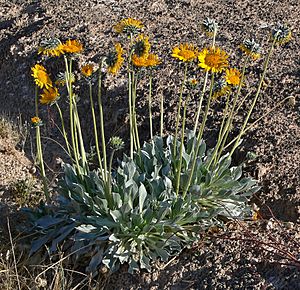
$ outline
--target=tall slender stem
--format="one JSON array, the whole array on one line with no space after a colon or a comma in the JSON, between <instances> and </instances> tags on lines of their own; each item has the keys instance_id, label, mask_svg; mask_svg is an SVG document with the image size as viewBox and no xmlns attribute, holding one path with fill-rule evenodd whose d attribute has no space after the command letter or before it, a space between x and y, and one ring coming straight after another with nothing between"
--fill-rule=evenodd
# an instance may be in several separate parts
<instances>
[{"instance_id":1,"label":"tall slender stem","mask_svg":"<svg viewBox=\"0 0 300 290\"><path fill-rule=\"evenodd\" d=\"M160 136L163 137L163 129L164 113L164 97L162 93L161 95L160 110Z\"/></svg>"},{"instance_id":2,"label":"tall slender stem","mask_svg":"<svg viewBox=\"0 0 300 290\"><path fill-rule=\"evenodd\" d=\"M200 115L202 106L203 99L206 88L208 77L208 71L206 71L203 87L200 97L198 108L198 109L195 122L194 129L194 134L196 134L199 120ZM215 48L215 44L217 32L217 27L214 28L212 43L212 47Z\"/></svg>"},{"instance_id":3,"label":"tall slender stem","mask_svg":"<svg viewBox=\"0 0 300 290\"><path fill-rule=\"evenodd\" d=\"M106 143L105 139L105 135L104 122L103 114L102 95L101 89L102 87L102 61L99 69L98 84L98 103L99 109L100 125L101 137L102 143L103 159L104 177L104 181L108 181L107 162Z\"/></svg>"},{"instance_id":4,"label":"tall slender stem","mask_svg":"<svg viewBox=\"0 0 300 290\"><path fill-rule=\"evenodd\" d=\"M135 134L134 138L136 143L135 144L135 150L139 150L140 149L140 145L138 129L137 122L136 105L136 96L137 88L138 74L135 74L133 70L132 75L133 73L133 80L132 97L132 112L133 118L134 136Z\"/></svg>"},{"instance_id":5,"label":"tall slender stem","mask_svg":"<svg viewBox=\"0 0 300 290\"><path fill-rule=\"evenodd\" d=\"M111 196L112 192L112 176L111 178L112 172L112 167L113 159L115 151L114 148L111 153L109 164L109 169L108 180L107 184L108 183L109 192L109 196Z\"/></svg>"},{"instance_id":6,"label":"tall slender stem","mask_svg":"<svg viewBox=\"0 0 300 290\"><path fill-rule=\"evenodd\" d=\"M184 190L183 197L185 197L188 191L193 177L196 164L198 156L199 149L201 144L203 134L207 118L209 110L212 97L213 88L214 82L214 73L212 73L211 78L210 90L208 99L204 115L202 123L199 131L197 136L197 140L195 148L195 151L193 159L192 164L189 175L189 177L188 181Z\"/></svg>"},{"instance_id":7,"label":"tall slender stem","mask_svg":"<svg viewBox=\"0 0 300 290\"><path fill-rule=\"evenodd\" d=\"M206 88L208 77L208 73L210 72L206 71L204 81L202 90L199 101L197 113L195 121L194 130L194 134L196 134L199 120L200 115L202 106L203 99Z\"/></svg>"},{"instance_id":8,"label":"tall slender stem","mask_svg":"<svg viewBox=\"0 0 300 290\"><path fill-rule=\"evenodd\" d=\"M248 55L245 60L243 65L241 77L237 92L236 93L234 98L232 107L228 118L224 129L221 136L220 143L216 148L216 154L215 163L219 160L222 154L223 149L226 143L233 121L234 114L236 110L235 110L237 103L237 101L240 95L242 86L244 81L246 67L248 63L249 57Z\"/></svg>"},{"instance_id":9,"label":"tall slender stem","mask_svg":"<svg viewBox=\"0 0 300 290\"><path fill-rule=\"evenodd\" d=\"M184 71L184 75L180 90L180 92L178 104L177 116L176 121L175 134L174 139L174 143L173 156L177 155L176 154L176 148L178 132L179 123L181 107L182 103L182 97L185 84L187 75L188 64L186 61Z\"/></svg>"},{"instance_id":10,"label":"tall slender stem","mask_svg":"<svg viewBox=\"0 0 300 290\"><path fill-rule=\"evenodd\" d=\"M150 134L150 139L153 140L153 134L152 117L152 72L150 69L149 82L149 93L148 98L149 106L148 104L149 112L149 118Z\"/></svg>"},{"instance_id":11,"label":"tall slender stem","mask_svg":"<svg viewBox=\"0 0 300 290\"><path fill-rule=\"evenodd\" d=\"M46 199L49 203L50 200L50 197L48 188L48 184L45 171L44 164L42 147L41 138L40 127L38 124L36 127L36 141L37 153L38 161L40 168L43 184L43 188ZM39 117L38 102L38 88L36 85L35 90L35 111L36 117Z\"/></svg>"},{"instance_id":12,"label":"tall slender stem","mask_svg":"<svg viewBox=\"0 0 300 290\"><path fill-rule=\"evenodd\" d=\"M69 69L69 65L68 60L66 56L64 56L65 65L66 73L66 83L69 96L69 110L70 124L71 138L73 151L77 169L78 173L82 172L81 171L79 164L79 156L78 145L76 144L77 138L75 138L76 133L73 115L73 101L72 88L72 84L71 73ZM71 59L70 61L70 67L71 65Z\"/></svg>"},{"instance_id":13,"label":"tall slender stem","mask_svg":"<svg viewBox=\"0 0 300 290\"><path fill-rule=\"evenodd\" d=\"M71 159L72 161L72 158L70 146L67 135L65 128L63 116L62 112L58 103L56 101L55 103L56 107L59 113L60 118L62 127L63 138L64 137L67 148L67 149L69 156Z\"/></svg>"},{"instance_id":14,"label":"tall slender stem","mask_svg":"<svg viewBox=\"0 0 300 290\"><path fill-rule=\"evenodd\" d=\"M133 125L132 107L132 77L131 72L129 67L128 69L128 94L129 110L129 114L130 136L130 158L133 159L133 150L134 142Z\"/></svg>"},{"instance_id":15,"label":"tall slender stem","mask_svg":"<svg viewBox=\"0 0 300 290\"><path fill-rule=\"evenodd\" d=\"M228 94L225 107L223 114L222 122L219 131L217 143L213 151L212 157L211 158L208 164L207 168L209 168L211 165L216 156L217 152L222 140L223 132L224 130L225 132L226 128L224 128L226 117L227 119L228 110L229 106L230 94Z\"/></svg>"},{"instance_id":16,"label":"tall slender stem","mask_svg":"<svg viewBox=\"0 0 300 290\"><path fill-rule=\"evenodd\" d=\"M275 37L274 40L268 54L263 67L263 72L261 76L257 91L251 106L249 110L245 120L239 134L237 139L229 155L230 158L234 152L239 145L240 141L241 138L246 127L248 122L256 103L260 93L261 89L265 76L267 69L269 63L270 57L273 51L276 39Z\"/></svg>"},{"instance_id":17,"label":"tall slender stem","mask_svg":"<svg viewBox=\"0 0 300 290\"><path fill-rule=\"evenodd\" d=\"M95 140L95 144L97 155L99 166L101 173L103 179L103 171L102 160L99 145L98 134L96 118L95 113L93 97L92 88L92 84L90 80L89 83L89 91L91 107L92 116L93 120L94 134Z\"/></svg>"},{"instance_id":18,"label":"tall slender stem","mask_svg":"<svg viewBox=\"0 0 300 290\"><path fill-rule=\"evenodd\" d=\"M185 133L186 114L187 108L188 103L190 98L190 94L188 94L186 101L185 101L183 114L182 127L181 139L179 157L179 163L178 167L176 171L176 196L178 197L180 186L181 169L182 165L182 158L184 141Z\"/></svg>"}]
</instances>

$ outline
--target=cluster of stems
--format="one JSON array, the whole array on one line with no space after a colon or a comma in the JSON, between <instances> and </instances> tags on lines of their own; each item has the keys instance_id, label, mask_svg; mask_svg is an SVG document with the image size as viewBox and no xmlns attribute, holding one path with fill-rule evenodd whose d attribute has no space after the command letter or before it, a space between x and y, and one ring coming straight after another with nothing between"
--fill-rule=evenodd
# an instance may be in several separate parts
<instances>
[{"instance_id":1,"label":"cluster of stems","mask_svg":"<svg viewBox=\"0 0 300 290\"><path fill-rule=\"evenodd\" d=\"M183 108L183 112L180 144L179 151L177 148L177 140L178 136L180 115L182 104L182 97L188 73L188 63L185 63L183 81L180 89L176 122L174 143L173 150L173 157L178 159L177 168L174 168L175 172L175 187L177 197L182 189L183 198L188 193L195 173L195 169L198 158L199 151L203 138L203 134L208 117L212 101L214 81L215 81L215 74L212 72L206 71L203 84L198 103L198 108L194 123L194 132L196 136L196 144L194 149L193 147L193 156L189 168L189 175L188 180L185 185L180 185L180 179L182 167L182 159L186 122L186 111L190 96L189 93L187 97ZM231 149L227 155L229 159L240 144L242 136L258 122L276 108L279 106L277 105L250 125L248 125L250 117L259 97L266 73L270 58L274 48L275 41L273 41L264 63L262 73L255 93L249 109L237 136L228 142L229 133L231 131L234 119L242 104L252 92L250 91L243 100L240 100L241 91L244 81L246 67L249 62L249 56L246 56L244 62L241 75L240 82L236 91L232 97L231 93L227 95L222 121L219 130L218 138L212 154L207 162L207 167L213 170L224 153L231 145ZM205 108L204 108L200 127L199 124L204 96L207 89L209 75L210 73L210 80L209 91ZM215 47L215 41L217 30L214 31L212 47ZM287 98L279 103L286 101Z\"/></svg>"},{"instance_id":2,"label":"cluster of stems","mask_svg":"<svg viewBox=\"0 0 300 290\"><path fill-rule=\"evenodd\" d=\"M173 158L177 160L174 170L176 195L182 194L183 198L188 193L195 174L195 170L206 124L213 99L213 89L215 81L215 73L208 70L205 73L203 84L198 100L198 109L195 117L193 130L196 140L188 170L188 181L183 185L180 181L183 164L183 152L185 137L187 110L191 95L189 90L183 102L183 97L189 72L189 62L185 62L182 83L180 88L173 146ZM218 138L211 155L207 160L207 168L213 171L226 149L231 148L227 155L229 159L241 142L242 136L258 122L286 100L285 99L250 125L248 125L250 117L259 97L269 62L275 43L275 38L264 62L263 71L256 92L251 102L249 110L237 136L228 142L229 137L235 116L245 101L252 92L250 91L242 101L240 97L245 77L245 71L249 62L250 56L245 57L239 84L235 93L227 95L222 121L218 133ZM61 127L60 131L65 139L66 150L79 177L89 172L89 168L77 105L77 99L73 91L72 57L64 55L65 67L65 80L68 94L69 108L70 136L67 135L63 114L59 104L55 102L61 121ZM111 174L114 154L116 149L113 148L108 164L107 156L102 99L103 65L105 60L103 57L100 62L98 72L98 83L97 100L99 111L98 122L96 115L93 94L93 83L92 78L88 78L89 94L93 124L93 130L100 175L104 183L107 202L112 203L112 179ZM140 142L136 111L137 89L140 72L132 63L133 49L131 49L128 58L128 91L130 150L130 158L133 159L133 153L140 151ZM41 138L40 127L36 125L36 139L37 155L47 199L49 201L49 194L44 165ZM148 103L150 140L154 138L152 118L152 85L153 77L151 68L149 74L149 84ZM160 103L160 136L163 136L163 129L164 99L162 95ZM36 115L38 118L38 89L36 87L35 101ZM216 26L212 40L212 46L214 49L217 31ZM208 89L208 93L205 108L202 108L203 101ZM131 34L130 43L131 48L133 39ZM180 119L181 121L181 135L179 131ZM181 119L182 104L183 106L183 115ZM180 135L180 142L176 141Z\"/></svg>"}]
</instances>

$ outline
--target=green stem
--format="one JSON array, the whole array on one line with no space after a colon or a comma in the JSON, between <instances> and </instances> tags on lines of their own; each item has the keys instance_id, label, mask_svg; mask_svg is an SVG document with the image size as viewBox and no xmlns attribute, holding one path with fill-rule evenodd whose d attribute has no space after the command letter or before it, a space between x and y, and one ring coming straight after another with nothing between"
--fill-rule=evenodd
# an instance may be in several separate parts
<instances>
[{"instance_id":1,"label":"green stem","mask_svg":"<svg viewBox=\"0 0 300 290\"><path fill-rule=\"evenodd\" d=\"M183 90L185 85L187 74L188 63L186 61L184 71L184 75L180 90L179 100L178 104L178 108L176 121L175 134L174 139L174 143L173 156L176 156L176 148L178 132L179 123L181 107L182 102L182 98Z\"/></svg>"},{"instance_id":2,"label":"green stem","mask_svg":"<svg viewBox=\"0 0 300 290\"><path fill-rule=\"evenodd\" d=\"M268 54L263 67L263 72L261 77L260 80L257 91L251 106L248 112L247 116L241 129L237 139L229 155L230 158L234 152L239 145L241 137L242 137L243 133L251 115L256 103L260 93L261 89L265 76L270 58L271 54L272 54L276 38L274 38L274 40Z\"/></svg>"},{"instance_id":3,"label":"green stem","mask_svg":"<svg viewBox=\"0 0 300 290\"><path fill-rule=\"evenodd\" d=\"M194 134L196 134L197 129L200 115L202 106L203 99L207 84L208 77L208 73L210 72L206 71L205 77L202 90L199 101L197 114L196 116L194 128Z\"/></svg>"},{"instance_id":4,"label":"green stem","mask_svg":"<svg viewBox=\"0 0 300 290\"><path fill-rule=\"evenodd\" d=\"M229 106L230 94L230 92L227 97L226 102L225 109L224 109L222 121L219 131L217 143L215 147L211 158L208 164L207 168L209 168L211 165L214 159L215 158L218 151L218 149L221 144L223 132L226 128L224 128L226 117L227 119L228 110Z\"/></svg>"},{"instance_id":5,"label":"green stem","mask_svg":"<svg viewBox=\"0 0 300 290\"><path fill-rule=\"evenodd\" d=\"M216 38L217 32L217 28L215 28L214 30L213 37L212 46L214 49L215 45Z\"/></svg>"},{"instance_id":6,"label":"green stem","mask_svg":"<svg viewBox=\"0 0 300 290\"><path fill-rule=\"evenodd\" d=\"M93 97L92 88L92 84L90 80L89 82L89 93L90 97L91 109L93 121L94 132L95 140L95 144L96 148L97 156L102 177L103 179L103 171L102 160L99 145L98 134L96 118L95 113Z\"/></svg>"},{"instance_id":7,"label":"green stem","mask_svg":"<svg viewBox=\"0 0 300 290\"><path fill-rule=\"evenodd\" d=\"M44 165L43 154L42 147L40 130L40 126L37 126L36 129L36 138L37 156L39 165L41 173L43 183L43 187L44 193L48 202L50 201L50 197L49 193L47 180ZM36 85L35 90L35 111L36 117L39 117L38 104L38 88Z\"/></svg>"},{"instance_id":8,"label":"green stem","mask_svg":"<svg viewBox=\"0 0 300 290\"><path fill-rule=\"evenodd\" d=\"M99 108L100 124L101 137L102 143L103 159L104 177L104 181L108 181L107 162L106 144L105 137L104 122L103 113L103 109L101 92L102 84L102 61L99 69L98 86L98 104Z\"/></svg>"},{"instance_id":9,"label":"green stem","mask_svg":"<svg viewBox=\"0 0 300 290\"><path fill-rule=\"evenodd\" d=\"M203 134L206 123L209 110L211 102L212 96L213 87L214 83L214 73L212 73L211 80L210 91L208 100L202 123L198 134L197 139L202 139Z\"/></svg>"},{"instance_id":10,"label":"green stem","mask_svg":"<svg viewBox=\"0 0 300 290\"><path fill-rule=\"evenodd\" d=\"M149 80L149 93L148 98L149 104L148 109L149 107L149 118L150 134L150 139L153 140L153 134L152 117L152 71L150 71Z\"/></svg>"},{"instance_id":11,"label":"green stem","mask_svg":"<svg viewBox=\"0 0 300 290\"><path fill-rule=\"evenodd\" d=\"M80 147L82 162L82 166L86 174L88 171L88 166L87 162L86 155L82 133L79 116L77 108L76 100L74 98L72 88L72 76L71 78L72 70L72 58L70 58L69 63L69 72L68 76L69 86L69 94L72 98L70 99L73 103L72 112L72 119L75 132L76 139L75 144L77 141L77 148L76 146L77 152L76 151L77 158L76 163L80 164L79 163L79 159L78 140L79 142ZM78 168L80 168L79 166L78 164Z\"/></svg>"},{"instance_id":12,"label":"green stem","mask_svg":"<svg viewBox=\"0 0 300 290\"><path fill-rule=\"evenodd\" d=\"M222 133L220 143L216 149L216 154L215 163L219 160L222 154L224 146L225 146L229 133L231 130L231 128L233 121L234 114L236 110L235 110L237 103L237 101L240 95L241 90L244 80L246 67L248 63L249 57L250 56L247 56L243 65L241 77L237 92L235 95L229 117L228 117L224 131ZM219 148L220 146L220 150Z\"/></svg>"},{"instance_id":13,"label":"green stem","mask_svg":"<svg viewBox=\"0 0 300 290\"><path fill-rule=\"evenodd\" d=\"M163 137L163 128L164 112L164 97L162 93L161 95L160 110L160 136Z\"/></svg>"},{"instance_id":14,"label":"green stem","mask_svg":"<svg viewBox=\"0 0 300 290\"><path fill-rule=\"evenodd\" d=\"M134 132L135 136L136 144L135 150L139 150L140 149L140 145L138 129L137 122L136 105L136 96L137 88L138 74L135 75L134 70L133 73L133 82L132 97L132 101L133 119Z\"/></svg>"},{"instance_id":15,"label":"green stem","mask_svg":"<svg viewBox=\"0 0 300 290\"><path fill-rule=\"evenodd\" d=\"M37 151L39 162L42 178L43 183L43 187L44 193L48 202L50 201L50 197L48 188L48 184L45 171L44 164L42 148L41 139L40 128L38 125L36 128L36 137L37 147Z\"/></svg>"},{"instance_id":16,"label":"green stem","mask_svg":"<svg viewBox=\"0 0 300 290\"><path fill-rule=\"evenodd\" d=\"M183 115L182 128L181 139L180 148L179 159L179 163L176 174L176 196L178 197L180 186L180 182L182 163L182 156L184 143L185 131L186 115L187 107L190 97L190 93L187 97L186 102L185 100Z\"/></svg>"},{"instance_id":17,"label":"green stem","mask_svg":"<svg viewBox=\"0 0 300 290\"><path fill-rule=\"evenodd\" d=\"M112 150L111 157L110 155L109 167L108 182L109 193L109 197L111 197L112 193L112 167L113 159L115 151L116 150Z\"/></svg>"},{"instance_id":18,"label":"green stem","mask_svg":"<svg viewBox=\"0 0 300 290\"><path fill-rule=\"evenodd\" d=\"M38 102L39 101L38 98L38 88L39 87L35 86L35 116L38 117L39 117Z\"/></svg>"},{"instance_id":19,"label":"green stem","mask_svg":"<svg viewBox=\"0 0 300 290\"><path fill-rule=\"evenodd\" d=\"M55 103L56 107L59 113L60 118L62 127L62 133L65 140L65 141L67 148L67 149L69 156L71 159L72 161L72 158L70 146L67 136L67 134L65 128L64 121L61 109L60 108L60 107L56 101Z\"/></svg>"},{"instance_id":20,"label":"green stem","mask_svg":"<svg viewBox=\"0 0 300 290\"><path fill-rule=\"evenodd\" d=\"M72 85L72 81L71 76L69 71L69 67L68 60L66 56L64 56L65 65L66 71L66 83L69 96L69 110L71 137L73 151L78 173L81 173L81 169L79 165L79 155L78 146L76 146L76 142L77 138L75 138L75 128L73 114L73 104ZM70 61L70 66L71 64L71 59Z\"/></svg>"},{"instance_id":21,"label":"green stem","mask_svg":"<svg viewBox=\"0 0 300 290\"><path fill-rule=\"evenodd\" d=\"M193 158L192 165L190 171L189 178L187 183L183 194L183 198L185 197L189 189L191 182L193 178L195 168L198 156L199 149L201 144L203 134L209 110L212 97L213 88L214 80L214 73L212 73L211 79L210 90L208 99L204 115L203 119L199 132L198 131L197 142L195 148L195 154Z\"/></svg>"},{"instance_id":22,"label":"green stem","mask_svg":"<svg viewBox=\"0 0 300 290\"><path fill-rule=\"evenodd\" d=\"M131 75L130 67L128 67L128 95L129 109L129 113L130 131L130 158L133 159L133 151L134 141L133 124L132 107L132 73ZM129 59L129 62L131 62L131 59Z\"/></svg>"}]
</instances>

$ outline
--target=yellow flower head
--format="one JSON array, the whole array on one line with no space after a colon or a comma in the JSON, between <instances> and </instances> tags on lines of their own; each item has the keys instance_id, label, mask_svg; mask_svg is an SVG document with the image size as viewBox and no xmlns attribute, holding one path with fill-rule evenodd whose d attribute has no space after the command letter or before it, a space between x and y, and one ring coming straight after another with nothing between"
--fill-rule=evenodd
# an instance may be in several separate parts
<instances>
[{"instance_id":1,"label":"yellow flower head","mask_svg":"<svg viewBox=\"0 0 300 290\"><path fill-rule=\"evenodd\" d=\"M158 56L159 55L153 54L149 54L147 58L147 62L146 62L148 67L154 67L160 64L161 62Z\"/></svg>"},{"instance_id":2,"label":"yellow flower head","mask_svg":"<svg viewBox=\"0 0 300 290\"><path fill-rule=\"evenodd\" d=\"M55 102L58 98L59 96L58 89L54 87L51 87L51 88L43 90L43 94L41 94L40 104L51 104Z\"/></svg>"},{"instance_id":3,"label":"yellow flower head","mask_svg":"<svg viewBox=\"0 0 300 290\"><path fill-rule=\"evenodd\" d=\"M199 62L199 67L203 68L204 70L209 71L216 73L221 72L228 66L228 57L227 53L219 48L214 48L213 47L206 49L206 48L202 50L199 54L198 58Z\"/></svg>"},{"instance_id":4,"label":"yellow flower head","mask_svg":"<svg viewBox=\"0 0 300 290\"><path fill-rule=\"evenodd\" d=\"M252 220L255 221L259 220L260 219L260 215L258 211L254 211L252 215Z\"/></svg>"},{"instance_id":5,"label":"yellow flower head","mask_svg":"<svg viewBox=\"0 0 300 290\"><path fill-rule=\"evenodd\" d=\"M241 79L241 75L240 71L234 68L229 68L231 69L227 69L225 73L226 73L225 77L226 83L234 86L238 86L240 83Z\"/></svg>"},{"instance_id":6,"label":"yellow flower head","mask_svg":"<svg viewBox=\"0 0 300 290\"><path fill-rule=\"evenodd\" d=\"M52 82L44 66L37 64L35 66L31 68L32 72L32 75L37 86L41 88L45 87L46 88L52 87Z\"/></svg>"},{"instance_id":7,"label":"yellow flower head","mask_svg":"<svg viewBox=\"0 0 300 290\"><path fill-rule=\"evenodd\" d=\"M277 27L272 30L271 35L271 39L273 42L274 40L276 44L282 45L290 41L291 37L291 31L287 26L280 24Z\"/></svg>"},{"instance_id":8,"label":"yellow flower head","mask_svg":"<svg viewBox=\"0 0 300 290\"><path fill-rule=\"evenodd\" d=\"M212 94L213 92L212 99L214 100L222 96L226 95L231 92L230 87L229 87L224 79L220 79L216 81L215 80L213 87L213 89Z\"/></svg>"},{"instance_id":9,"label":"yellow flower head","mask_svg":"<svg viewBox=\"0 0 300 290\"><path fill-rule=\"evenodd\" d=\"M115 46L115 50L110 52L107 57L106 59L106 63L108 66L108 72L115 74L119 71L124 61L124 60L123 56L122 58L123 50L120 43L117 43Z\"/></svg>"},{"instance_id":10,"label":"yellow flower head","mask_svg":"<svg viewBox=\"0 0 300 290\"><path fill-rule=\"evenodd\" d=\"M193 90L194 91L199 87L199 83L197 79L195 77L191 77L193 78L188 79L187 83L187 87L189 90Z\"/></svg>"},{"instance_id":11,"label":"yellow flower head","mask_svg":"<svg viewBox=\"0 0 300 290\"><path fill-rule=\"evenodd\" d=\"M186 44L180 44L179 47L177 46L173 48L171 56L180 60L184 62L188 62L192 61L197 58L199 52L198 51L196 47L192 44L184 43Z\"/></svg>"},{"instance_id":12,"label":"yellow flower head","mask_svg":"<svg viewBox=\"0 0 300 290\"><path fill-rule=\"evenodd\" d=\"M147 60L147 56L143 56L139 57L138 55L134 54L132 57L132 62L135 67L144 67L148 66L146 64Z\"/></svg>"},{"instance_id":13,"label":"yellow flower head","mask_svg":"<svg viewBox=\"0 0 300 290\"><path fill-rule=\"evenodd\" d=\"M135 67L140 67L138 68L147 67L154 67L161 63L157 55L155 54L151 54L140 57L139 56L134 54L132 57L132 62Z\"/></svg>"},{"instance_id":14,"label":"yellow flower head","mask_svg":"<svg viewBox=\"0 0 300 290\"><path fill-rule=\"evenodd\" d=\"M190 82L191 85L196 86L198 83L199 82L195 79L191 79Z\"/></svg>"},{"instance_id":15,"label":"yellow flower head","mask_svg":"<svg viewBox=\"0 0 300 290\"><path fill-rule=\"evenodd\" d=\"M86 64L88 65L84 65L81 69L81 73L86 77L90 77L93 74L94 66L90 64Z\"/></svg>"},{"instance_id":16,"label":"yellow flower head","mask_svg":"<svg viewBox=\"0 0 300 290\"><path fill-rule=\"evenodd\" d=\"M247 39L242 42L244 43L240 45L240 49L247 55L251 57L253 60L257 60L260 56L261 49L259 44L254 41L256 40L252 39Z\"/></svg>"},{"instance_id":17,"label":"yellow flower head","mask_svg":"<svg viewBox=\"0 0 300 290\"><path fill-rule=\"evenodd\" d=\"M133 46L133 50L134 54L135 54L139 57L147 56L149 52L150 48L149 38L144 36L142 33L141 35L139 35L135 41L134 45Z\"/></svg>"},{"instance_id":18,"label":"yellow flower head","mask_svg":"<svg viewBox=\"0 0 300 290\"><path fill-rule=\"evenodd\" d=\"M79 41L75 40L67 40L65 44L62 45L62 48L64 52L69 53L79 53L83 51L83 46Z\"/></svg>"},{"instance_id":19,"label":"yellow flower head","mask_svg":"<svg viewBox=\"0 0 300 290\"><path fill-rule=\"evenodd\" d=\"M50 56L56 57L54 56L59 56L63 54L64 54L63 46L60 40L56 38L52 39L42 40L41 45L38 50L38 54L42 54L52 57Z\"/></svg>"},{"instance_id":20,"label":"yellow flower head","mask_svg":"<svg viewBox=\"0 0 300 290\"><path fill-rule=\"evenodd\" d=\"M34 127L40 126L42 123L41 119L39 117L35 116L31 118L31 122Z\"/></svg>"},{"instance_id":21,"label":"yellow flower head","mask_svg":"<svg viewBox=\"0 0 300 290\"><path fill-rule=\"evenodd\" d=\"M127 18L122 20L114 26L115 31L118 33L124 33L128 35L137 33L141 30L142 30L144 26L141 21L131 18Z\"/></svg>"}]
</instances>

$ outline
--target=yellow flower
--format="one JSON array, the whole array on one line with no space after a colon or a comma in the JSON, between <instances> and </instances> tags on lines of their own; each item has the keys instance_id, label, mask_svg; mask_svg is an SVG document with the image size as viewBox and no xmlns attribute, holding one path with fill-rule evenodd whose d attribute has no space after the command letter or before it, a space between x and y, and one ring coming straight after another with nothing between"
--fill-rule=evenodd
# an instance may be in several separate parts
<instances>
[{"instance_id":1,"label":"yellow flower","mask_svg":"<svg viewBox=\"0 0 300 290\"><path fill-rule=\"evenodd\" d=\"M31 118L31 123L36 124L41 122L41 119L39 117L35 116Z\"/></svg>"},{"instance_id":2,"label":"yellow flower","mask_svg":"<svg viewBox=\"0 0 300 290\"><path fill-rule=\"evenodd\" d=\"M43 90L43 94L41 94L40 104L50 104L56 101L59 96L58 89L54 87L51 88Z\"/></svg>"},{"instance_id":3,"label":"yellow flower","mask_svg":"<svg viewBox=\"0 0 300 290\"><path fill-rule=\"evenodd\" d=\"M192 61L197 58L199 52L198 51L196 47L192 44L184 43L186 44L180 44L178 48L178 46L173 48L171 56L180 60L184 62L188 62Z\"/></svg>"},{"instance_id":4,"label":"yellow flower","mask_svg":"<svg viewBox=\"0 0 300 290\"><path fill-rule=\"evenodd\" d=\"M199 83L197 79L193 77L193 78L188 79L187 83L187 87L189 90L193 90L193 91L197 89L199 85Z\"/></svg>"},{"instance_id":5,"label":"yellow flower","mask_svg":"<svg viewBox=\"0 0 300 290\"><path fill-rule=\"evenodd\" d=\"M139 35L135 41L134 46L133 44L133 48L134 54L135 54L139 57L147 56L149 52L150 48L149 38L144 36L142 33L141 35Z\"/></svg>"},{"instance_id":6,"label":"yellow flower","mask_svg":"<svg viewBox=\"0 0 300 290\"><path fill-rule=\"evenodd\" d=\"M90 64L88 64L84 66L81 69L81 73L86 77L90 77L92 75L94 68L94 66Z\"/></svg>"},{"instance_id":7,"label":"yellow flower","mask_svg":"<svg viewBox=\"0 0 300 290\"><path fill-rule=\"evenodd\" d=\"M207 71L217 72L222 72L228 65L228 56L225 51L223 51L219 48L214 48L213 47L206 49L206 48L202 50L199 54L198 59L200 63L199 62L199 67L200 67Z\"/></svg>"},{"instance_id":8,"label":"yellow flower","mask_svg":"<svg viewBox=\"0 0 300 290\"><path fill-rule=\"evenodd\" d=\"M199 82L195 79L191 79L190 82L190 83L192 86L196 86L198 83Z\"/></svg>"},{"instance_id":9,"label":"yellow flower","mask_svg":"<svg viewBox=\"0 0 300 290\"><path fill-rule=\"evenodd\" d=\"M231 85L236 86L238 86L240 83L241 79L241 75L240 71L234 68L229 68L231 69L227 69L225 73L226 73L225 78L226 82Z\"/></svg>"},{"instance_id":10,"label":"yellow flower","mask_svg":"<svg viewBox=\"0 0 300 290\"><path fill-rule=\"evenodd\" d=\"M62 45L62 50L67 53L79 53L83 51L83 46L79 41L75 40L67 40L65 44Z\"/></svg>"},{"instance_id":11,"label":"yellow flower","mask_svg":"<svg viewBox=\"0 0 300 290\"><path fill-rule=\"evenodd\" d=\"M134 54L132 57L132 62L134 66L139 67L153 67L158 65L159 63L160 65L160 61L157 55L155 54L151 54L140 57L139 56Z\"/></svg>"},{"instance_id":12,"label":"yellow flower","mask_svg":"<svg viewBox=\"0 0 300 290\"><path fill-rule=\"evenodd\" d=\"M134 66L139 67L146 67L146 65L147 57L143 56L139 57L138 55L134 54L132 57L132 62Z\"/></svg>"},{"instance_id":13,"label":"yellow flower","mask_svg":"<svg viewBox=\"0 0 300 290\"><path fill-rule=\"evenodd\" d=\"M261 49L259 44L254 41L256 40L252 39L247 39L242 42L244 43L240 45L240 49L247 55L251 57L253 60L257 60L260 57L260 53Z\"/></svg>"},{"instance_id":14,"label":"yellow flower","mask_svg":"<svg viewBox=\"0 0 300 290\"><path fill-rule=\"evenodd\" d=\"M41 45L38 50L38 54L43 54L49 56L53 56L53 57L62 55L63 53L64 55L63 45L62 45L60 40L55 38L53 39L43 40L41 43Z\"/></svg>"},{"instance_id":15,"label":"yellow flower","mask_svg":"<svg viewBox=\"0 0 300 290\"><path fill-rule=\"evenodd\" d=\"M35 116L31 118L31 122L33 126L37 126L41 124L41 119L39 117Z\"/></svg>"},{"instance_id":16,"label":"yellow flower","mask_svg":"<svg viewBox=\"0 0 300 290\"><path fill-rule=\"evenodd\" d=\"M117 43L115 46L115 50L109 53L106 59L106 62L108 66L108 72L115 74L119 71L124 61L124 60L123 56L122 58L123 50L120 43Z\"/></svg>"},{"instance_id":17,"label":"yellow flower","mask_svg":"<svg viewBox=\"0 0 300 290\"><path fill-rule=\"evenodd\" d=\"M216 81L215 82L213 86L212 97L213 101L214 100L222 96L226 95L231 92L230 87L229 87L224 79L220 79Z\"/></svg>"},{"instance_id":18,"label":"yellow flower","mask_svg":"<svg viewBox=\"0 0 300 290\"><path fill-rule=\"evenodd\" d=\"M146 63L148 67L153 67L159 65L161 62L158 56L159 55L153 54L149 54L147 58L147 59Z\"/></svg>"},{"instance_id":19,"label":"yellow flower","mask_svg":"<svg viewBox=\"0 0 300 290\"><path fill-rule=\"evenodd\" d=\"M37 64L35 66L31 68L32 72L32 75L37 86L41 88L45 87L47 89L50 87L52 87L52 82L49 76L46 71L45 67L41 65Z\"/></svg>"},{"instance_id":20,"label":"yellow flower","mask_svg":"<svg viewBox=\"0 0 300 290\"><path fill-rule=\"evenodd\" d=\"M122 20L114 26L115 31L118 33L135 34L141 30L144 26L141 21L131 18L127 18Z\"/></svg>"}]
</instances>

